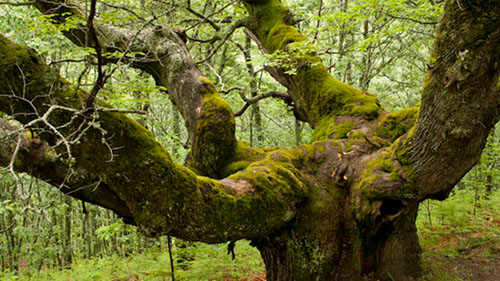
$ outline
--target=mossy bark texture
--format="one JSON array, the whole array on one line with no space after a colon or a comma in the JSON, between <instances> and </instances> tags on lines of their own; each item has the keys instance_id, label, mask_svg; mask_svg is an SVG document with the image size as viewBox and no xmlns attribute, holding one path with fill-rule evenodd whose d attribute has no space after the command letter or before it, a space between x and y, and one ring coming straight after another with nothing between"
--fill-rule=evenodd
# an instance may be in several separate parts
<instances>
[{"instance_id":1,"label":"mossy bark texture","mask_svg":"<svg viewBox=\"0 0 500 281\"><path fill-rule=\"evenodd\" d=\"M167 234L189 240L212 243L248 239L260 250L266 266L268 281L312 280L357 281L371 275L378 280L412 280L420 274L420 248L416 234L415 222L419 202L428 198L445 198L455 184L478 160L488 134L500 114L499 76L500 72L500 7L496 1L446 1L430 69L425 80L421 107L390 113L383 110L374 96L358 90L331 77L311 46L304 45L303 52L295 52L292 44L305 44L307 39L295 29L293 15L279 0L242 1L249 12L248 28L261 46L271 53L276 51L288 53L294 69L291 73L289 64L270 69L274 77L287 87L295 105L315 129L311 144L289 149L254 149L234 138L235 123L231 108L218 94L215 87L196 67L179 38L168 28L149 30L140 39L155 44L128 44L136 48L155 48L142 53L162 55L146 59L142 57L129 58L132 65L150 73L159 85L164 86L184 117L194 145L187 167L175 165L168 154L144 127L120 113L106 112L103 101L91 110L84 108L86 93L76 90L47 65L33 50L15 44L0 35L0 110L39 134L26 138L24 131L0 121L0 166L13 165L16 170L30 173L81 199L112 209L151 235ZM74 6L58 5L65 2L36 0L37 8L46 13L81 15ZM103 44L111 50L123 48L130 32L113 29L119 40L103 40ZM82 26L65 35L77 44L86 27ZM97 26L102 34L108 34L110 26ZM61 24L65 19L62 15L56 18ZM71 149L61 144L61 136Z\"/></svg>"}]
</instances>

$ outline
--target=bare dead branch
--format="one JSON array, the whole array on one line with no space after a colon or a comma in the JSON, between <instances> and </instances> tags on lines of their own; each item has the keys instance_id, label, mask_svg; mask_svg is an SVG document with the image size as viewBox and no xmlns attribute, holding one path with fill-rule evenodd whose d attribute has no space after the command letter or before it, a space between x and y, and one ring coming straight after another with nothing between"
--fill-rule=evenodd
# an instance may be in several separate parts
<instances>
[{"instance_id":1,"label":"bare dead branch","mask_svg":"<svg viewBox=\"0 0 500 281\"><path fill-rule=\"evenodd\" d=\"M189 7L185 7L185 9L197 17L201 18L203 20L196 24L198 24L203 23L201 22L205 21L211 25L216 31L219 31L220 29L220 27L207 17L197 12L190 7L188 6Z\"/></svg>"},{"instance_id":2,"label":"bare dead branch","mask_svg":"<svg viewBox=\"0 0 500 281\"><path fill-rule=\"evenodd\" d=\"M21 2L16 2L2 1L1 3L0 1L0 5L4 5L17 6L27 6L34 5L35 3L35 1Z\"/></svg>"},{"instance_id":3,"label":"bare dead branch","mask_svg":"<svg viewBox=\"0 0 500 281\"><path fill-rule=\"evenodd\" d=\"M283 99L284 100L291 99L290 95L288 93L277 91L272 91L265 93L261 94L249 99L249 98L244 97L244 93L240 92L240 96L244 99L246 103L238 112L234 113L234 116L237 117L242 115L250 105L254 104L263 99L269 98L270 97Z\"/></svg>"},{"instance_id":4,"label":"bare dead branch","mask_svg":"<svg viewBox=\"0 0 500 281\"><path fill-rule=\"evenodd\" d=\"M103 72L102 67L104 63L102 53L102 48L99 43L98 37L94 25L94 20L96 12L96 0L91 0L91 5L87 23L87 27L89 31L89 35L91 40L87 40L88 42L92 42L93 48L95 49L98 62L97 68L98 70L98 74L97 79L86 101L86 107L88 108L92 107L93 103L98 92L103 87L106 82L108 76Z\"/></svg>"},{"instance_id":5,"label":"bare dead branch","mask_svg":"<svg viewBox=\"0 0 500 281\"><path fill-rule=\"evenodd\" d=\"M48 64L51 65L62 63L75 62L75 63L82 62L83 62L86 60L83 58L81 59L66 59L54 61L52 61Z\"/></svg>"},{"instance_id":6,"label":"bare dead branch","mask_svg":"<svg viewBox=\"0 0 500 281\"><path fill-rule=\"evenodd\" d=\"M116 9L123 10L131 14L137 18L138 19L142 21L146 22L147 20L135 12L131 9L127 7L124 6L114 5L107 3L104 1L101 2L101 3L106 6Z\"/></svg>"},{"instance_id":7,"label":"bare dead branch","mask_svg":"<svg viewBox=\"0 0 500 281\"><path fill-rule=\"evenodd\" d=\"M249 20L249 18L244 17L246 18L242 18L235 21L230 25L228 27L222 34L216 34L213 39L215 41L220 40L216 47L214 47L211 53L201 61L196 63L200 64L205 62L211 59L223 45L231 36L238 28L246 26Z\"/></svg>"},{"instance_id":8,"label":"bare dead branch","mask_svg":"<svg viewBox=\"0 0 500 281\"><path fill-rule=\"evenodd\" d=\"M240 91L240 92L244 91L244 88L239 86L233 86L225 90L221 90L220 93L227 94L233 91Z\"/></svg>"},{"instance_id":9,"label":"bare dead branch","mask_svg":"<svg viewBox=\"0 0 500 281\"><path fill-rule=\"evenodd\" d=\"M194 28L205 22L205 20L209 19L209 18L214 16L215 15L220 13L225 10L225 9L239 0L234 0L224 6L220 9L216 11L205 17L206 18L202 20L196 24L192 26L187 29L186 30L186 31Z\"/></svg>"},{"instance_id":10,"label":"bare dead branch","mask_svg":"<svg viewBox=\"0 0 500 281\"><path fill-rule=\"evenodd\" d=\"M323 0L319 0L318 17L316 28L316 30L314 36L313 42L316 42L318 38L319 34L319 30L321 26L321 19L323 7Z\"/></svg>"},{"instance_id":11,"label":"bare dead branch","mask_svg":"<svg viewBox=\"0 0 500 281\"><path fill-rule=\"evenodd\" d=\"M413 22L424 25L436 25L439 23L436 21L423 21L408 17L398 16L397 16L390 14L386 13L385 15L386 15L394 19L405 20Z\"/></svg>"},{"instance_id":12,"label":"bare dead branch","mask_svg":"<svg viewBox=\"0 0 500 281\"><path fill-rule=\"evenodd\" d=\"M4 233L8 231L13 228L16 224L18 222L14 221L12 223L4 229L0 230L0 234Z\"/></svg>"}]
</instances>

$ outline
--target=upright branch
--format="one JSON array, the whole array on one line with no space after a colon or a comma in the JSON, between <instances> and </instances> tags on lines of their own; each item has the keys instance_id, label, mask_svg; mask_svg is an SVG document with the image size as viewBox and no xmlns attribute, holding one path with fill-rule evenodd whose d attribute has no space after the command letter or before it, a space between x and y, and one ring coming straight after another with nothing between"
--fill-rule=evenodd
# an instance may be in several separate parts
<instances>
[{"instance_id":1,"label":"upright branch","mask_svg":"<svg viewBox=\"0 0 500 281\"><path fill-rule=\"evenodd\" d=\"M296 105L306 113L307 120L315 130L314 140L329 138L339 138L344 137L335 133L336 128L347 120L335 116L350 115L349 121L354 121L355 127L359 125L365 120L372 120L378 117L381 111L377 99L372 95L360 91L333 78L316 54L314 47L293 26L295 22L293 15L288 8L284 7L279 0L256 0L254 1L243 1L249 13L251 20L248 26L255 37L268 53L283 52L289 55L288 63L278 68L277 72L271 73L288 88L290 94ZM293 46L300 43L300 48Z\"/></svg>"},{"instance_id":2,"label":"upright branch","mask_svg":"<svg viewBox=\"0 0 500 281\"><path fill-rule=\"evenodd\" d=\"M500 64L500 8L497 1L447 1L444 10L444 15L437 31L437 40L430 61L431 66L425 78L422 96L422 103L417 125L410 135L396 145L401 162L412 165L412 176L419 199L430 198L445 199L455 184L478 162L489 132L499 119L500 113L500 90L499 86Z\"/></svg>"},{"instance_id":3,"label":"upright branch","mask_svg":"<svg viewBox=\"0 0 500 281\"><path fill-rule=\"evenodd\" d=\"M106 81L106 75L102 69L104 63L102 53L102 49L99 43L99 40L97 36L96 30L94 27L94 21L96 10L96 0L91 0L91 4L90 11L87 22L87 28L89 32L89 37L86 42L93 42L92 46L96 52L97 62L97 68L98 72L97 75L97 79L94 85L89 94L89 96L86 102L86 107L88 108L92 107L94 101L96 96L99 91L104 85Z\"/></svg>"},{"instance_id":4,"label":"upright branch","mask_svg":"<svg viewBox=\"0 0 500 281\"><path fill-rule=\"evenodd\" d=\"M500 95L498 95L499 68L500 8L495 1L447 1L429 71L424 84L421 109L416 126L412 128L418 110L414 108L388 114L381 109L375 97L344 84L331 77L305 38L293 26L293 15L277 0L243 1L252 19L249 27L255 37L268 52L285 52L295 64L296 72L286 74L288 65L284 65L275 73L288 89L293 100L305 110L309 122L315 129L313 140L334 139L348 139L343 144L352 150L349 154L358 154L358 158L351 158L353 206L358 222L374 232L381 227L381 223L394 221L400 216L414 209L420 201L429 198L446 198L456 182L477 162L489 131L498 120ZM303 44L297 49L293 44Z\"/></svg>"},{"instance_id":5,"label":"upright branch","mask_svg":"<svg viewBox=\"0 0 500 281\"><path fill-rule=\"evenodd\" d=\"M102 62L125 62L150 74L155 80L157 85L167 89L167 93L180 112L185 122L192 146L189 165L201 175L220 177L220 172L232 156L236 146L234 117L230 106L221 98L212 82L202 74L190 56L183 41L172 27L158 25L154 27L145 26L138 30L129 30L121 29L105 24L100 24L93 20L92 8L87 26L82 24L63 32L66 37L79 46L102 48L103 56ZM53 1L37 0L35 6L43 13L51 16L56 24L64 24L70 16L85 20L84 14L78 6L69 1L59 0ZM95 89L90 94L89 101L93 100ZM118 52L123 55L117 57L112 56ZM98 89L100 84L98 80L95 88ZM100 52L97 52L98 60Z\"/></svg>"}]
</instances>

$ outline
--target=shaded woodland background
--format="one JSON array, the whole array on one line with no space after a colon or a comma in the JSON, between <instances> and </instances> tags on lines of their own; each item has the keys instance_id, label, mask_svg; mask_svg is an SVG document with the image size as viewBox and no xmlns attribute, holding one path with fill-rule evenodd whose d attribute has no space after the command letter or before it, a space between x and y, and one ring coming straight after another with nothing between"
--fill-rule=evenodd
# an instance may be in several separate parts
<instances>
[{"instance_id":1,"label":"shaded woodland background","mask_svg":"<svg viewBox=\"0 0 500 281\"><path fill-rule=\"evenodd\" d=\"M15 175L0 169L0 261L2 272L0 280L34 279L52 275L76 262L84 267L79 274L85 280L164 280L170 276L167 255L167 238L151 239L142 237L135 228L125 224L112 212L68 197L38 180L24 175ZM342 0L292 1L285 1L299 20L298 29L315 43L318 53L335 77L360 89L386 95L378 97L386 109L396 110L417 105L437 22L441 11L441 5L432 1L378 0ZM140 27L147 23L181 26L186 30L189 51L200 68L216 85L235 112L240 112L246 102L263 93L283 90L264 70L265 65L282 65L288 58L283 54L263 55L243 30L238 30L226 41L214 41L214 25L238 19L244 9L235 1L174 1L115 0L99 3L98 12L101 21ZM500 226L500 213L495 206L500 206L499 181L500 130L492 132L480 163L461 181L450 199L443 202L424 202L419 213L419 231L423 248L434 257L467 255L473 252L487 258L499 254ZM178 111L143 72L119 65L108 65L106 71L115 73L101 91L100 96L117 108L144 111L148 115L136 114L134 118L150 129L178 163L183 163L189 149L187 136ZM1 2L0 7L0 32L18 43L33 47L44 56L49 64L57 66L62 76L88 90L96 80L96 67L91 58L92 50L77 47L62 36L59 29L71 28L71 23L55 28L49 17L43 16L28 5L11 5ZM226 245L210 246L174 240L174 259L181 280L237 280L264 272L258 253L244 242L239 242L236 248L237 260L233 262L226 254ZM308 126L295 119L288 105L278 99L263 99L254 103L237 118L237 137L255 147L289 147L308 142L312 131ZM145 270L134 271L133 264ZM62 273L61 281L68 277L67 273ZM297 53L304 46L295 45Z\"/></svg>"}]
</instances>

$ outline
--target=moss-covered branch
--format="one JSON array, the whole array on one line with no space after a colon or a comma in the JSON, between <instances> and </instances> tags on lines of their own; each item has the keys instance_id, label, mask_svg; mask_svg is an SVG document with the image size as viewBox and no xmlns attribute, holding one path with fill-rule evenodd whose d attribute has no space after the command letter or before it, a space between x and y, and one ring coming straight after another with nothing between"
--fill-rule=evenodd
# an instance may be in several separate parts
<instances>
[{"instance_id":1,"label":"moss-covered branch","mask_svg":"<svg viewBox=\"0 0 500 281\"><path fill-rule=\"evenodd\" d=\"M221 170L234 151L236 141L234 133L235 129L233 113L229 106L218 94L212 82L205 77L197 67L188 53L183 41L173 29L167 26L146 27L138 30L127 30L109 25L93 22L100 46L104 53L121 53L121 56L108 56L107 61L112 62L120 61L129 63L134 67L141 69L152 75L157 85L166 88L171 99L179 110L185 122L193 147L190 164L201 175L219 177L217 171ZM70 1L59 0L53 1L37 0L35 6L43 13L51 16L56 25L66 24L69 18L83 22L67 31L62 31L64 35L77 45L91 47L96 45L88 35L89 31L85 23L84 14L78 6Z\"/></svg>"},{"instance_id":2,"label":"moss-covered branch","mask_svg":"<svg viewBox=\"0 0 500 281\"><path fill-rule=\"evenodd\" d=\"M119 113L96 110L91 115L83 108L87 93L77 91L54 71L48 67L34 51L15 44L0 35L0 111L5 112L24 124L32 124L31 128L47 148L47 153L42 153L39 170L23 169L52 184L66 184L68 190L74 190L72 182L99 183L96 193L106 197L93 202L115 210L121 210L122 214L129 217L145 231L152 235L169 234L186 239L210 242L220 242L245 238L258 238L284 227L296 214L298 204L303 201L306 191L300 173L292 164L294 156L284 151L259 156L259 160L227 178L220 181L198 176L188 169L174 164L167 152L153 137L151 133L134 121ZM217 114L219 109L214 110L210 104L219 102L216 93L206 95L201 114ZM92 188L86 192L79 193L79 197L85 200L95 198ZM18 167L23 167L34 158L24 159L18 154ZM102 185L106 187L106 192L100 193ZM70 145L70 151L66 151L65 143ZM210 84L200 81L206 88Z\"/></svg>"},{"instance_id":3,"label":"moss-covered branch","mask_svg":"<svg viewBox=\"0 0 500 281\"><path fill-rule=\"evenodd\" d=\"M377 100L374 96L356 89L333 78L316 54L313 46L307 42L307 38L303 36L295 29L293 16L289 10L283 6L279 0L260 0L258 1L243 1L249 13L251 20L248 27L268 52L284 52L290 57L288 62L279 69L280 74L297 106L306 112L308 120L312 126L317 128L315 140L331 137L335 130L336 125L341 125L334 117L346 114L352 116L357 120L372 120L378 117L381 110ZM299 43L299 48L293 47Z\"/></svg>"},{"instance_id":4,"label":"moss-covered branch","mask_svg":"<svg viewBox=\"0 0 500 281\"><path fill-rule=\"evenodd\" d=\"M437 38L430 62L432 69L426 74L422 95L422 103L416 128L403 140L396 144L398 157L403 164L412 167L411 177L420 198L446 198L453 187L467 171L478 162L489 132L499 119L500 113L500 91L499 87L500 63L500 6L497 1L446 1L444 9L444 13L437 31Z\"/></svg>"},{"instance_id":5,"label":"moss-covered branch","mask_svg":"<svg viewBox=\"0 0 500 281\"><path fill-rule=\"evenodd\" d=\"M357 167L360 177L354 182L355 205L357 219L373 228L375 223L382 221L393 220L426 198L445 199L449 194L454 186L479 160L489 133L500 117L500 90L499 86L500 62L500 7L496 1L467 2L447 1L437 34L437 38L431 60L433 68L426 74L422 96L422 103L416 124L412 126L417 109L407 109L387 116L374 128L375 135L395 143L371 155L364 156Z\"/></svg>"}]
</instances>

